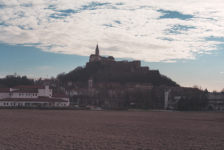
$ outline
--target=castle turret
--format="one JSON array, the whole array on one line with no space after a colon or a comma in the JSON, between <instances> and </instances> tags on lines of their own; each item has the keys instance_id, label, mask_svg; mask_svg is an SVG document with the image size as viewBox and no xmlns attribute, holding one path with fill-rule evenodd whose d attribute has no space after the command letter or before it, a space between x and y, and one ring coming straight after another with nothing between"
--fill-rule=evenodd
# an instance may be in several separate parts
<instances>
[{"instance_id":1,"label":"castle turret","mask_svg":"<svg viewBox=\"0 0 224 150\"><path fill-rule=\"evenodd\" d=\"M99 52L98 43L95 50L95 54L91 54L90 57L89 62L100 61L101 59L101 55L100 57Z\"/></svg>"},{"instance_id":2,"label":"castle turret","mask_svg":"<svg viewBox=\"0 0 224 150\"><path fill-rule=\"evenodd\" d=\"M97 56L99 56L99 52L98 43L96 47L95 54Z\"/></svg>"}]
</instances>

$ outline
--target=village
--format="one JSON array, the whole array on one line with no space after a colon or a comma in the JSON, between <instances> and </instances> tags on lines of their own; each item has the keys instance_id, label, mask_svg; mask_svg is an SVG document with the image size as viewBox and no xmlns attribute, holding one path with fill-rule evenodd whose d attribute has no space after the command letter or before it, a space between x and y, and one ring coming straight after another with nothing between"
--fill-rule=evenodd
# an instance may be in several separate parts
<instances>
[{"instance_id":1,"label":"village","mask_svg":"<svg viewBox=\"0 0 224 150\"><path fill-rule=\"evenodd\" d=\"M39 107L52 108L60 107L67 108L86 108L102 110L103 109L126 109L130 108L153 109L180 110L224 110L224 92L209 92L198 87L187 87L163 85L155 86L151 83L147 82L126 82L122 84L119 82L109 82L95 81L93 76L89 76L88 80L83 82L61 81L60 78L40 78L35 80L33 85L23 85L2 89L0 89L0 107L16 107L23 108L27 107L32 108L41 108ZM129 62L125 61L117 62L111 55L107 58L99 55L98 43L95 50L95 54L91 54L86 66L90 66L94 63L99 62L111 66L103 72L117 74L125 72L136 75L150 73L156 74L156 76L161 76L158 71L149 69L149 67L141 67L140 61Z\"/></svg>"}]
</instances>

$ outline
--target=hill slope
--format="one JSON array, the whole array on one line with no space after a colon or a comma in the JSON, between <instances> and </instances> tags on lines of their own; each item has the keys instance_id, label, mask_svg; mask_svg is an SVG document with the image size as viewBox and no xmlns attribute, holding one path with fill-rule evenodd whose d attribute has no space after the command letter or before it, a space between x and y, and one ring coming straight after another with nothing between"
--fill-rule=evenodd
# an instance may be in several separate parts
<instances>
[{"instance_id":1,"label":"hill slope","mask_svg":"<svg viewBox=\"0 0 224 150\"><path fill-rule=\"evenodd\" d=\"M89 63L84 67L78 67L75 69L66 74L64 73L59 74L57 77L59 79L63 82L65 82L70 81L75 82L79 81L84 83L88 81L89 77L93 77L95 83L96 82L121 82L119 83L124 84L127 82L141 82L150 83L154 85L155 86L165 85L170 86L180 86L175 82L173 81L169 78L165 76L160 74L158 70L151 70L147 71L135 66L136 65L130 65L130 63L125 63L128 65L123 65L117 64L113 62L109 63L104 63L100 61L96 62L93 62Z\"/></svg>"}]
</instances>

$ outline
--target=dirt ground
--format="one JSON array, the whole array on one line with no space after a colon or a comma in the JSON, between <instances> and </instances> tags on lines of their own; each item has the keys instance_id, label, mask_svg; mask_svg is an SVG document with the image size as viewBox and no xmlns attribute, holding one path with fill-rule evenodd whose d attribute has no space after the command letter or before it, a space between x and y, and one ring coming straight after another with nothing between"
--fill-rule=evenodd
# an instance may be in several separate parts
<instances>
[{"instance_id":1,"label":"dirt ground","mask_svg":"<svg viewBox=\"0 0 224 150\"><path fill-rule=\"evenodd\" d=\"M118 149L122 150L127 149L155 149L178 150L191 149L200 150L198 149L219 150L224 149L224 112L176 112L124 111L101 111L79 110L14 110L0 109L0 150L17 149L25 150L42 149L50 149L54 150L59 149L88 149L92 150L99 149Z\"/></svg>"}]
</instances>

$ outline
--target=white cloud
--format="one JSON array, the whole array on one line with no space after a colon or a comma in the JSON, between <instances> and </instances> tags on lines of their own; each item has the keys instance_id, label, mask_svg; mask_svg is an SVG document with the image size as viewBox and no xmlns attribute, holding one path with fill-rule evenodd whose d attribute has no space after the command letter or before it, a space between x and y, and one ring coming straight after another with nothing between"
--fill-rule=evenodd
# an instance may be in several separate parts
<instances>
[{"instance_id":1,"label":"white cloud","mask_svg":"<svg viewBox=\"0 0 224 150\"><path fill-rule=\"evenodd\" d=\"M95 46L98 40L99 44L101 55L112 55L117 58L130 58L157 62L161 61L166 62L176 62L172 59L195 59L195 56L201 53L210 54L208 51L217 50L217 45L221 43L217 41L206 41L205 38L210 36L219 37L224 37L224 32L223 28L224 20L223 11L224 1L207 1L201 0L184 2L176 0L169 1L159 0L152 1L144 0L135 0L131 1L123 0L101 0L95 1L95 6L91 0L74 1L68 0L45 1L41 0L36 2L32 1L17 1L1 0L0 5L4 5L0 11L0 42L12 44L21 44L28 45L38 43L37 47L42 49L43 51L59 53L72 54L87 56L94 52ZM196 18L186 20L174 19L158 19L164 13L157 11L161 10L177 11L184 14L192 15ZM186 30L177 30L180 34L169 32L179 25L190 27L194 27ZM71 13L66 16L60 11L70 9L79 13ZM103 3L111 3L107 5L97 5L96 2ZM60 18L51 18L52 14ZM123 5L115 5L118 3L123 3ZM91 10L91 4L95 8ZM29 8L24 6L29 4ZM1 25L2 22L6 25Z\"/></svg>"},{"instance_id":2,"label":"white cloud","mask_svg":"<svg viewBox=\"0 0 224 150\"><path fill-rule=\"evenodd\" d=\"M210 52L205 52L205 54L213 54Z\"/></svg>"},{"instance_id":3,"label":"white cloud","mask_svg":"<svg viewBox=\"0 0 224 150\"><path fill-rule=\"evenodd\" d=\"M161 62L170 63L175 63L177 61L170 60L166 60Z\"/></svg>"}]
</instances>

